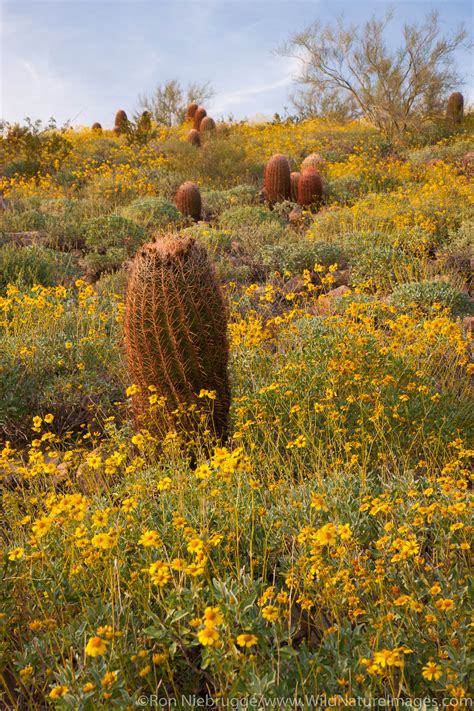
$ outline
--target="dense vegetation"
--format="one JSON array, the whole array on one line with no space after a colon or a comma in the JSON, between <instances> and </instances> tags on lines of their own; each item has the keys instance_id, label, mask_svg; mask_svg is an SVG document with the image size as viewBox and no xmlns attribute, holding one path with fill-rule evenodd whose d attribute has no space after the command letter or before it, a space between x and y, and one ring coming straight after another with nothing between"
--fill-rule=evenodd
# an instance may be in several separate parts
<instances>
[{"instance_id":1,"label":"dense vegetation","mask_svg":"<svg viewBox=\"0 0 474 711\"><path fill-rule=\"evenodd\" d=\"M7 132L2 140L3 208L0 213L0 451L4 529L2 638L3 698L8 708L133 708L141 695L155 693L162 701L188 694L217 697L293 698L325 692L328 696L464 698L468 693L466 651L469 626L469 445L465 434L473 430L469 383L470 263L474 213L472 203L473 141L470 116L457 129L435 128L395 147L365 123L333 124L324 121L218 126L196 147L186 140L190 125L162 130L149 126L122 132L31 127ZM215 263L229 309L231 403L229 439L217 447L206 430L191 438L178 428L159 439L147 429L134 430L130 402L143 383L130 382L125 365L122 329L128 262L141 245L171 232L194 237ZM264 165L274 153L286 154L293 172L313 152L320 154L324 194L317 210L300 210L290 200L268 207L260 197ZM177 187L189 179L201 188L203 221L184 218L173 203ZM152 406L160 406L153 388L146 395ZM216 393L203 387L199 397L212 400Z\"/></svg>"}]
</instances>

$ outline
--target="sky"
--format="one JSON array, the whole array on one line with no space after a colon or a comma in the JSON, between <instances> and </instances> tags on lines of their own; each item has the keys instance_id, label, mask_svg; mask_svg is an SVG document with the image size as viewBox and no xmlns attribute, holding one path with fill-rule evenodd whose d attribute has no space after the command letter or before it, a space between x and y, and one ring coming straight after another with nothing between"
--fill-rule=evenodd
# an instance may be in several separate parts
<instances>
[{"instance_id":1,"label":"sky","mask_svg":"<svg viewBox=\"0 0 474 711\"><path fill-rule=\"evenodd\" d=\"M473 10L470 0L334 0L160 0L0 0L0 117L11 122L21 121L28 117L45 121L54 116L59 124L69 121L74 125L89 125L96 121L109 128L119 107L131 116L138 107L138 94L151 94L157 85L175 78L182 83L210 81L217 94L207 106L209 114L217 118L232 116L237 119L272 115L290 106L288 98L297 68L294 60L275 55L273 50L294 32L302 29L314 20L331 21L343 13L348 21L359 23L391 6L396 12L390 39L394 42L403 23L421 19L432 9L439 10L444 30L452 30L464 23L472 38ZM455 58L468 80L463 92L469 101L474 101L472 53L462 49Z\"/></svg>"}]
</instances>

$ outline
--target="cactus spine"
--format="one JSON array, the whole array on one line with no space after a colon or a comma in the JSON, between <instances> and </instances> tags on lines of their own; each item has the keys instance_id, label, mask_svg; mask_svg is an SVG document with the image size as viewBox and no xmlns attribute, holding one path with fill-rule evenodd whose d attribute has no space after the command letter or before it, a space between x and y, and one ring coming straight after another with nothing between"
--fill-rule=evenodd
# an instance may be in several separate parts
<instances>
[{"instance_id":1,"label":"cactus spine","mask_svg":"<svg viewBox=\"0 0 474 711\"><path fill-rule=\"evenodd\" d=\"M216 125L214 120L210 117L209 116L205 116L202 120L200 126L200 132L203 133L209 133L215 130L216 129Z\"/></svg>"},{"instance_id":2,"label":"cactus spine","mask_svg":"<svg viewBox=\"0 0 474 711\"><path fill-rule=\"evenodd\" d=\"M461 124L463 120L464 104L464 100L463 95L459 92L453 92L448 99L446 110L446 118L449 123L456 125Z\"/></svg>"},{"instance_id":3,"label":"cactus spine","mask_svg":"<svg viewBox=\"0 0 474 711\"><path fill-rule=\"evenodd\" d=\"M187 181L180 186L175 196L175 203L179 211L185 216L191 217L195 220L199 220L201 216L201 196L199 188L196 184L190 181Z\"/></svg>"},{"instance_id":4,"label":"cactus spine","mask_svg":"<svg viewBox=\"0 0 474 711\"><path fill-rule=\"evenodd\" d=\"M198 108L198 106L196 103L192 103L188 105L185 118L186 120L190 120L194 119L195 114Z\"/></svg>"},{"instance_id":5,"label":"cactus spine","mask_svg":"<svg viewBox=\"0 0 474 711\"><path fill-rule=\"evenodd\" d=\"M194 129L198 130L199 131L202 120L207 116L207 113L203 106L199 106L201 107L198 107L195 113L193 118L194 124Z\"/></svg>"},{"instance_id":6,"label":"cactus spine","mask_svg":"<svg viewBox=\"0 0 474 711\"><path fill-rule=\"evenodd\" d=\"M187 141L188 141L193 145L197 147L201 146L201 140L199 132L195 129L192 129L188 132L187 137Z\"/></svg>"},{"instance_id":7,"label":"cactus spine","mask_svg":"<svg viewBox=\"0 0 474 711\"><path fill-rule=\"evenodd\" d=\"M272 205L278 202L291 198L291 187L290 168L287 158L281 154L276 154L270 158L266 165L264 175L264 186L268 202Z\"/></svg>"},{"instance_id":8,"label":"cactus spine","mask_svg":"<svg viewBox=\"0 0 474 711\"><path fill-rule=\"evenodd\" d=\"M196 244L194 239L171 234L145 246L138 252L132 265L127 291L124 324L125 347L130 377L141 390L132 400L138 423L146 423L154 434L164 436L171 427L184 428L192 436L199 415L204 415L207 425L218 438L224 439L227 433L230 392L227 369L228 360L227 323L226 309L215 273L204 249ZM164 406L149 410L149 385L159 397L164 398ZM201 390L215 393L215 398L199 397Z\"/></svg>"},{"instance_id":9,"label":"cactus spine","mask_svg":"<svg viewBox=\"0 0 474 711\"><path fill-rule=\"evenodd\" d=\"M290 176L291 184L291 201L293 202L297 202L298 200L298 181L300 176L300 172L291 172Z\"/></svg>"},{"instance_id":10,"label":"cactus spine","mask_svg":"<svg viewBox=\"0 0 474 711\"><path fill-rule=\"evenodd\" d=\"M304 207L307 207L319 203L322 197L323 189L322 180L319 174L314 170L306 170L299 176L297 190L298 204Z\"/></svg>"}]
</instances>

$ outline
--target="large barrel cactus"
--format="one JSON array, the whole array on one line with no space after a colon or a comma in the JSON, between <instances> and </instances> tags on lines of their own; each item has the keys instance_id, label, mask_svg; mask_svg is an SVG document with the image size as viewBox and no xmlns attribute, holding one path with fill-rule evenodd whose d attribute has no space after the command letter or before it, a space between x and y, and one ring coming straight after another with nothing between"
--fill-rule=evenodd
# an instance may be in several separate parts
<instances>
[{"instance_id":1,"label":"large barrel cactus","mask_svg":"<svg viewBox=\"0 0 474 711\"><path fill-rule=\"evenodd\" d=\"M264 188L266 192L266 198L271 205L291 198L291 185L290 168L287 158L281 154L274 154L266 164L264 175Z\"/></svg>"},{"instance_id":2,"label":"large barrel cactus","mask_svg":"<svg viewBox=\"0 0 474 711\"><path fill-rule=\"evenodd\" d=\"M204 107L200 106L196 109L193 119L194 124L194 128L199 131L200 129L201 123L203 119L207 116L207 113Z\"/></svg>"},{"instance_id":3,"label":"large barrel cactus","mask_svg":"<svg viewBox=\"0 0 474 711\"><path fill-rule=\"evenodd\" d=\"M185 181L178 189L175 196L175 204L179 211L185 216L191 217L195 220L199 220L201 216L201 196L199 188L196 184L190 181Z\"/></svg>"},{"instance_id":4,"label":"large barrel cactus","mask_svg":"<svg viewBox=\"0 0 474 711\"><path fill-rule=\"evenodd\" d=\"M458 124L462 123L463 119L464 107L464 100L463 95L459 92L453 92L448 99L446 110L446 118L449 123L454 124Z\"/></svg>"},{"instance_id":5,"label":"large barrel cactus","mask_svg":"<svg viewBox=\"0 0 474 711\"><path fill-rule=\"evenodd\" d=\"M188 132L187 137L187 141L198 148L201 144L200 132L193 128Z\"/></svg>"},{"instance_id":6,"label":"large barrel cactus","mask_svg":"<svg viewBox=\"0 0 474 711\"><path fill-rule=\"evenodd\" d=\"M297 190L297 200L298 204L304 207L308 207L320 203L323 192L323 186L321 176L314 170L306 170L299 175Z\"/></svg>"},{"instance_id":7,"label":"large barrel cactus","mask_svg":"<svg viewBox=\"0 0 474 711\"><path fill-rule=\"evenodd\" d=\"M156 436L163 436L172 428L185 429L191 437L199 421L203 416L207 427L217 438L224 439L227 434L230 393L227 368L228 362L227 313L215 272L204 248L196 244L193 238L171 234L141 248L132 264L127 291L124 324L125 347L130 379L140 389L132 401L138 424L147 426Z\"/></svg>"}]
</instances>

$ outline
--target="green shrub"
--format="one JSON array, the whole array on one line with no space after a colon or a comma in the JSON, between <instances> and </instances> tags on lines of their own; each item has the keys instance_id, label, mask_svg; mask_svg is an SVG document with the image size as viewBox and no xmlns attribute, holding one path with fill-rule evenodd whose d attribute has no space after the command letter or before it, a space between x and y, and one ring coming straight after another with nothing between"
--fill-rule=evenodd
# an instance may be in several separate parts
<instances>
[{"instance_id":1,"label":"green shrub","mask_svg":"<svg viewBox=\"0 0 474 711\"><path fill-rule=\"evenodd\" d=\"M204 246L210 254L215 255L226 254L231 250L232 242L234 238L228 231L220 230L212 227L206 224L198 224L183 230L181 234L192 236Z\"/></svg>"},{"instance_id":2,"label":"green shrub","mask_svg":"<svg viewBox=\"0 0 474 711\"><path fill-rule=\"evenodd\" d=\"M47 220L45 215L39 209L29 209L22 211L10 208L0 212L0 228L1 232L37 231L45 230L47 225Z\"/></svg>"},{"instance_id":3,"label":"green shrub","mask_svg":"<svg viewBox=\"0 0 474 711\"><path fill-rule=\"evenodd\" d=\"M470 315L474 313L474 306L468 295L455 289L452 285L444 281L427 281L402 284L395 288L391 296L391 302L400 309L405 310L418 309L425 313L429 313L439 307L445 308L449 308L453 316L459 316Z\"/></svg>"},{"instance_id":4,"label":"green shrub","mask_svg":"<svg viewBox=\"0 0 474 711\"><path fill-rule=\"evenodd\" d=\"M262 265L269 270L282 272L301 273L306 269L313 270L315 263L326 265L336 264L340 267L344 267L346 263L345 255L337 245L321 242L300 241L287 244L277 244L265 245L260 249L256 258L261 261Z\"/></svg>"},{"instance_id":5,"label":"green shrub","mask_svg":"<svg viewBox=\"0 0 474 711\"><path fill-rule=\"evenodd\" d=\"M121 210L122 216L139 224L145 227L155 228L164 227L167 225L180 222L183 218L174 204L164 198L150 196L135 200Z\"/></svg>"},{"instance_id":6,"label":"green shrub","mask_svg":"<svg viewBox=\"0 0 474 711\"><path fill-rule=\"evenodd\" d=\"M133 255L139 246L147 240L147 234L144 228L132 221L118 215L110 215L91 219L84 224L84 234L85 246L88 251L84 258L84 262L88 268L97 273L105 271L112 271L118 269L127 258Z\"/></svg>"},{"instance_id":7,"label":"green shrub","mask_svg":"<svg viewBox=\"0 0 474 711\"><path fill-rule=\"evenodd\" d=\"M236 232L243 228L247 229L250 227L258 227L266 223L274 223L278 226L283 224L279 217L272 212L261 207L246 206L227 209L221 215L219 219L219 227Z\"/></svg>"},{"instance_id":8,"label":"green shrub","mask_svg":"<svg viewBox=\"0 0 474 711\"><path fill-rule=\"evenodd\" d=\"M0 294L4 294L9 283L24 287L28 287L38 284L45 286L51 286L69 281L80 274L71 255L63 253L41 246L36 245L21 247L15 244L6 244L0 247Z\"/></svg>"},{"instance_id":9,"label":"green shrub","mask_svg":"<svg viewBox=\"0 0 474 711\"><path fill-rule=\"evenodd\" d=\"M227 190L208 190L201 193L204 211L211 217L215 217L221 214L223 211L233 207L241 207L254 205L258 203L258 190L255 186L249 185L239 185Z\"/></svg>"},{"instance_id":10,"label":"green shrub","mask_svg":"<svg viewBox=\"0 0 474 711\"><path fill-rule=\"evenodd\" d=\"M375 243L367 241L355 244L350 252L351 276L351 284L371 292L389 292L395 284L405 281L411 281L422 275L422 261L410 256L400 247L394 247L389 244Z\"/></svg>"}]
</instances>

